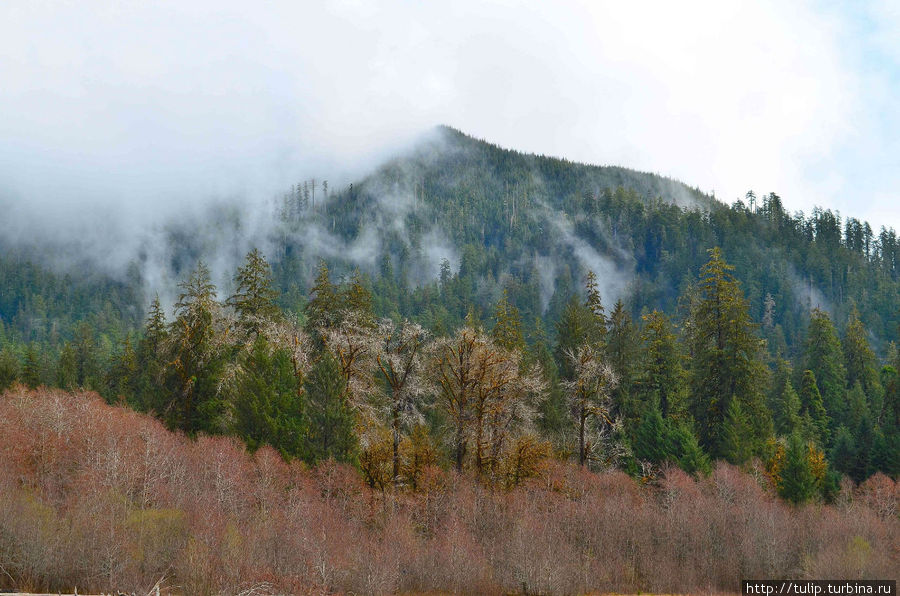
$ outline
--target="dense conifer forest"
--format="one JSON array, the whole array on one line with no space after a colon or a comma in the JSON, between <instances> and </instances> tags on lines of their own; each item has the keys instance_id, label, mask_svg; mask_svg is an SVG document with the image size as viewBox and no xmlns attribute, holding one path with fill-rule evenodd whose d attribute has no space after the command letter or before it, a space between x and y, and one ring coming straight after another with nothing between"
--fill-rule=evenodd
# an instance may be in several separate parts
<instances>
[{"instance_id":1,"label":"dense conifer forest","mask_svg":"<svg viewBox=\"0 0 900 596\"><path fill-rule=\"evenodd\" d=\"M532 490L522 503L505 503L502 510L535 507L534 486L560 482L539 490L582 491L582 483L626 483L619 490L711 490L742 469L762 494L779 498L787 508L808 503L846 504L865 482L895 496L900 462L900 259L896 232L825 210L790 214L777 194L748 194L730 206L674 180L615 167L596 167L506 150L442 127L362 180L337 189L320 179L301 181L267 204L264 230L247 240L242 210L215 204L198 220L174 221L165 228L164 285L149 284L147 253L140 253L126 272L111 274L101 266L61 269L36 247L3 242L0 262L0 390L9 390L1 402L21 415L23 401L40 399L24 388L53 387L52 400L90 400L79 392L95 391L108 402L151 415L201 445L232 437L270 465L353 472L372 495L408 495L412 512L439 478L475 493ZM630 560L615 572L633 575L609 589L728 589L725 580L707 577L666 584ZM154 531L185 527L183 507L150 514ZM493 590L529 590L496 571L468 576ZM48 589L62 584L24 566L15 572ZM590 590L574 576L537 591ZM389 589L429 589L443 585L393 579ZM354 584L323 575L321 585L354 589ZM896 534L896 512L882 518ZM426 523L420 540L437 531ZM787 562L776 571L797 572Z\"/></svg>"}]
</instances>

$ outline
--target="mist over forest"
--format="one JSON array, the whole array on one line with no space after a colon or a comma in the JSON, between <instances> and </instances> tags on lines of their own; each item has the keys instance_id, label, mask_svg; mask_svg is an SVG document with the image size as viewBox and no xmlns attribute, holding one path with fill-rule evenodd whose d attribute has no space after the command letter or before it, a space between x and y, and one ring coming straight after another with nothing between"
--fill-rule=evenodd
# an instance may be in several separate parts
<instances>
[{"instance_id":1,"label":"mist over forest","mask_svg":"<svg viewBox=\"0 0 900 596\"><path fill-rule=\"evenodd\" d=\"M39 3L12 1L0 4L0 478L0 592L165 594L602 593L738 593L744 579L895 580L900 563L900 228L897 94L900 90L900 14L888 3L522 3L461 1L442 6L393 1L267 2Z\"/></svg>"}]
</instances>

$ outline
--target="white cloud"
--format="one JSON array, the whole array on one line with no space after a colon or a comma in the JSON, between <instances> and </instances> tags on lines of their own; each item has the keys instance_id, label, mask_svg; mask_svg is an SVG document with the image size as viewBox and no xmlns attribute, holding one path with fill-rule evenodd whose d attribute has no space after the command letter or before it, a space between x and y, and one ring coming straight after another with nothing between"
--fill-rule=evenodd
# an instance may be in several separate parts
<instances>
[{"instance_id":1,"label":"white cloud","mask_svg":"<svg viewBox=\"0 0 900 596\"><path fill-rule=\"evenodd\" d=\"M890 100L898 83L897 15L890 3L870 4L849 15L810 2L571 2L531 3L462 1L449 3L367 2L96 2L42 3L14 0L0 6L0 191L66 222L95 205L125 205L140 223L153 211L169 211L197 198L240 194L264 198L305 174L352 177L420 130L444 122L506 146L596 163L620 164L672 175L730 201L748 189L778 191L790 209L807 209L816 203L900 227L898 215L879 210L900 182L895 157L885 158L898 136ZM867 16L872 21L864 36L857 21ZM865 68L874 54L881 68Z\"/></svg>"}]
</instances>

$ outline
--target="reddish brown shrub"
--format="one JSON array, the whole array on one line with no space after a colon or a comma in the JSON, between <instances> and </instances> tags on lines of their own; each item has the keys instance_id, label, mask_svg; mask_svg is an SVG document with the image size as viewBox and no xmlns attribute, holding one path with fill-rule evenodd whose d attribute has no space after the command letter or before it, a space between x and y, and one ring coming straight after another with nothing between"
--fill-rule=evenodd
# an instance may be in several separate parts
<instances>
[{"instance_id":1,"label":"reddish brown shrub","mask_svg":"<svg viewBox=\"0 0 900 596\"><path fill-rule=\"evenodd\" d=\"M371 491L354 468L327 461L311 471L265 447L251 455L234 439L219 437L188 438L165 430L155 419L106 404L95 395L18 388L0 398L0 588L52 591L80 590L145 592L163 576L167 592L182 594L236 593L264 582L276 593L381 593L400 592L529 593L737 591L741 577L894 577L899 566L898 484L883 475L871 478L839 507L816 505L789 508L765 488L765 479L720 463L709 478L696 480L677 469L664 470L657 486L642 486L620 472L596 474L576 466L549 460L540 474L510 491L483 486L465 475L426 465L417 472L416 491Z\"/></svg>"}]
</instances>

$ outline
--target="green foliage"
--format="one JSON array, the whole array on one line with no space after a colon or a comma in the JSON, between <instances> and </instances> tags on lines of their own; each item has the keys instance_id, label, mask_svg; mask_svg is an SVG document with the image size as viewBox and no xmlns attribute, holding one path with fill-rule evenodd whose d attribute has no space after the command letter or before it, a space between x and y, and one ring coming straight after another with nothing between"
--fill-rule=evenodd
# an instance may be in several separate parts
<instances>
[{"instance_id":1,"label":"green foliage","mask_svg":"<svg viewBox=\"0 0 900 596\"><path fill-rule=\"evenodd\" d=\"M330 279L330 273L326 263L323 259L319 264L317 276L310 290L310 298L306 305L305 313L307 318L307 329L311 332L315 332L319 329L329 327L337 323L338 313L337 291Z\"/></svg>"},{"instance_id":2,"label":"green foliage","mask_svg":"<svg viewBox=\"0 0 900 596\"><path fill-rule=\"evenodd\" d=\"M793 433L788 437L786 447L784 465L781 471L781 483L779 494L791 503L798 504L805 502L813 498L817 492L816 480L810 465L808 445L799 433Z\"/></svg>"},{"instance_id":3,"label":"green foliage","mask_svg":"<svg viewBox=\"0 0 900 596\"><path fill-rule=\"evenodd\" d=\"M790 363L780 359L775 373L772 386L773 391L770 406L773 414L774 430L778 436L788 436L800 427L801 405L801 400L791 384L791 376Z\"/></svg>"},{"instance_id":4,"label":"green foliage","mask_svg":"<svg viewBox=\"0 0 900 596\"><path fill-rule=\"evenodd\" d=\"M330 458L346 462L354 460L358 449L355 431L355 417L350 405L345 398L345 382L336 359L325 349L310 372L304 384L308 402L309 416L308 453L312 462Z\"/></svg>"},{"instance_id":5,"label":"green foliage","mask_svg":"<svg viewBox=\"0 0 900 596\"><path fill-rule=\"evenodd\" d=\"M574 352L585 343L593 343L592 340L598 339L596 335L596 320L592 312L573 295L566 306L561 318L557 324L557 341L554 354L562 379L572 379L575 373L573 364L566 354L570 352Z\"/></svg>"},{"instance_id":6,"label":"green foliage","mask_svg":"<svg viewBox=\"0 0 900 596\"><path fill-rule=\"evenodd\" d=\"M760 449L772 431L771 415L765 405L762 391L767 382L767 372L762 359L761 342L749 315L749 308L737 282L731 274L734 267L725 262L719 248L710 249L710 261L702 268L698 295L692 307L687 326L688 343L691 354L691 408L698 425L701 444L713 455L724 457L734 462L741 462Z\"/></svg>"},{"instance_id":7,"label":"green foliage","mask_svg":"<svg viewBox=\"0 0 900 596\"><path fill-rule=\"evenodd\" d=\"M296 385L306 372L307 346L294 335L269 339L265 357L252 347L262 321L280 318L282 310L298 315L312 338L313 356L322 349L320 330L340 324L351 309L370 332L380 317L414 320L441 338L466 325L491 328L496 343L521 350L527 363L541 363L547 387L537 404L537 430L561 452L571 445L570 415L560 381L573 380L574 368L565 354L591 345L618 374L613 410L625 418L633 449L649 461L676 461L691 472L709 468L708 454L738 462L759 454L774 425L782 438L797 434L828 451L835 467L859 480L878 470L896 474L900 421L900 354L888 345L900 321L900 244L893 229L874 233L867 225L822 209L790 216L774 193L729 207L675 181L619 168L599 168L506 151L444 128L440 142L396 159L347 189L331 188L328 202L316 201L298 185L279 211L271 265L254 249L235 274L235 293L227 300L238 320L219 302L202 264L183 285L170 324L157 297L141 327L144 284L137 265L115 280L89 268L69 276L39 264L39 254L0 245L0 389L14 380L96 390L110 400L122 394L134 408L152 411L186 432L236 432L253 445L274 441L285 454L302 452L290 441L263 436L301 432L271 412L287 408L287 356ZM349 246L372 232L372 211L382 208L385 188L412 191L414 207L397 216L397 225L375 230L381 247L363 276L349 255L335 255L316 267L307 243L298 240L313 224ZM609 281L587 270L571 239L584 242L632 281L610 314L600 301ZM164 248L171 257L171 275L179 275L199 257L212 258L191 226L172 225ZM322 398L318 421L354 436L354 412ZM428 243L437 225L460 257L432 265ZM218 234L241 220L218 206L203 225ZM434 435L442 428L438 413L424 412ZM763 359L776 356L771 382ZM270 376L242 368L256 361ZM249 426L237 431L239 405ZM330 394L326 382L318 378L319 396ZM699 284L690 278L702 266ZM653 442L662 434L664 448Z\"/></svg>"},{"instance_id":8,"label":"green foliage","mask_svg":"<svg viewBox=\"0 0 900 596\"><path fill-rule=\"evenodd\" d=\"M731 463L736 464L746 464L753 454L752 427L748 416L744 411L738 399L731 399L727 408L721 431L721 456Z\"/></svg>"},{"instance_id":9,"label":"green foliage","mask_svg":"<svg viewBox=\"0 0 900 596\"><path fill-rule=\"evenodd\" d=\"M637 373L637 365L639 361L639 337L630 315L626 310L623 302L618 299L610 315L606 349L607 359L619 381L613 391L613 402L618 412L627 424L635 423L640 417L640 406L636 399L634 386Z\"/></svg>"},{"instance_id":10,"label":"green foliage","mask_svg":"<svg viewBox=\"0 0 900 596\"><path fill-rule=\"evenodd\" d=\"M641 368L638 374L637 391L643 404L658 403L662 417L683 418L686 412L687 379L682 363L680 350L670 322L664 314L657 310L643 317L644 329L642 334L643 346Z\"/></svg>"},{"instance_id":11,"label":"green foliage","mask_svg":"<svg viewBox=\"0 0 900 596\"><path fill-rule=\"evenodd\" d=\"M222 338L216 328L219 306L216 300L216 287L211 281L208 268L201 261L187 279L178 285L182 290L175 308L175 319L170 328L170 344L168 362L169 382L172 389L171 397L165 408L167 418L172 425L192 433L199 431L216 432L221 431L224 406L219 391L219 380L224 363Z\"/></svg>"},{"instance_id":12,"label":"green foliage","mask_svg":"<svg viewBox=\"0 0 900 596\"><path fill-rule=\"evenodd\" d=\"M372 296L371 292L368 288L359 270L355 270L349 283L341 294L339 302L346 311L355 313L360 323L369 327L374 326L375 321Z\"/></svg>"},{"instance_id":13,"label":"green foliage","mask_svg":"<svg viewBox=\"0 0 900 596\"><path fill-rule=\"evenodd\" d=\"M695 435L686 423L663 418L658 407L654 404L645 411L632 436L633 453L636 458L658 465L668 462L674 463L690 474L708 473L710 469L709 459L700 446Z\"/></svg>"},{"instance_id":14,"label":"green foliage","mask_svg":"<svg viewBox=\"0 0 900 596\"><path fill-rule=\"evenodd\" d=\"M236 286L234 294L228 298L227 303L235 309L243 326L249 331L255 334L259 333L262 322L280 316L281 312L277 304L279 296L277 290L273 287L272 270L265 258L255 247L247 254L244 264L238 270L234 279Z\"/></svg>"},{"instance_id":15,"label":"green foliage","mask_svg":"<svg viewBox=\"0 0 900 596\"><path fill-rule=\"evenodd\" d=\"M588 271L586 281L586 294L585 305L594 316L597 337L592 340L601 341L606 337L608 321L606 316L598 286L596 274L592 271Z\"/></svg>"},{"instance_id":16,"label":"green foliage","mask_svg":"<svg viewBox=\"0 0 900 596\"><path fill-rule=\"evenodd\" d=\"M303 398L293 368L290 355L286 350L271 346L261 334L256 339L243 361L236 385L236 392L233 401L233 421L235 434L244 440L250 449L254 450L264 444L269 444L287 457L304 457L306 452L307 420Z\"/></svg>"},{"instance_id":17,"label":"green foliage","mask_svg":"<svg viewBox=\"0 0 900 596\"><path fill-rule=\"evenodd\" d=\"M805 343L805 362L804 369L812 371L826 410L834 423L843 419L847 413L845 398L847 383L847 375L841 345L829 316L823 311L817 308L812 313Z\"/></svg>"},{"instance_id":18,"label":"green foliage","mask_svg":"<svg viewBox=\"0 0 900 596\"><path fill-rule=\"evenodd\" d=\"M0 350L0 393L14 384L19 379L19 362L17 357L8 346L3 346Z\"/></svg>"},{"instance_id":19,"label":"green foliage","mask_svg":"<svg viewBox=\"0 0 900 596\"><path fill-rule=\"evenodd\" d=\"M651 407L643 415L633 434L632 443L634 456L641 460L645 460L655 464L659 464L671 458L670 446L667 440L668 430L658 407Z\"/></svg>"},{"instance_id":20,"label":"green foliage","mask_svg":"<svg viewBox=\"0 0 900 596\"><path fill-rule=\"evenodd\" d=\"M21 378L22 382L30 388L36 388L42 384L41 364L39 360L40 356L35 345L31 343L26 348Z\"/></svg>"},{"instance_id":21,"label":"green foliage","mask_svg":"<svg viewBox=\"0 0 900 596\"><path fill-rule=\"evenodd\" d=\"M803 373L799 395L800 401L800 413L810 420L815 434L812 438L820 445L826 445L830 437L830 420L824 406L813 371L807 369Z\"/></svg>"},{"instance_id":22,"label":"green foliage","mask_svg":"<svg viewBox=\"0 0 900 596\"><path fill-rule=\"evenodd\" d=\"M855 466L857 450L855 440L849 431L846 426L841 425L837 429L829 457L834 469L844 474L850 475L853 471Z\"/></svg>"},{"instance_id":23,"label":"green foliage","mask_svg":"<svg viewBox=\"0 0 900 596\"><path fill-rule=\"evenodd\" d=\"M525 345L525 340L522 333L522 328L519 310L514 306L510 304L507 290L504 290L503 295L497 303L494 316L495 324L491 333L492 337L497 344L502 347L509 350L517 350L524 351Z\"/></svg>"},{"instance_id":24,"label":"green foliage","mask_svg":"<svg viewBox=\"0 0 900 596\"><path fill-rule=\"evenodd\" d=\"M56 382L58 386L67 390L73 390L78 387L77 356L74 348L70 342L66 342L63 346L60 352L57 365L57 377Z\"/></svg>"},{"instance_id":25,"label":"green foliage","mask_svg":"<svg viewBox=\"0 0 900 596\"><path fill-rule=\"evenodd\" d=\"M847 386L852 387L857 383L859 383L869 403L876 405L875 409L880 410L882 394L882 388L878 377L876 357L869 344L867 333L860 319L858 310L854 307L851 311L842 345L847 374Z\"/></svg>"}]
</instances>

